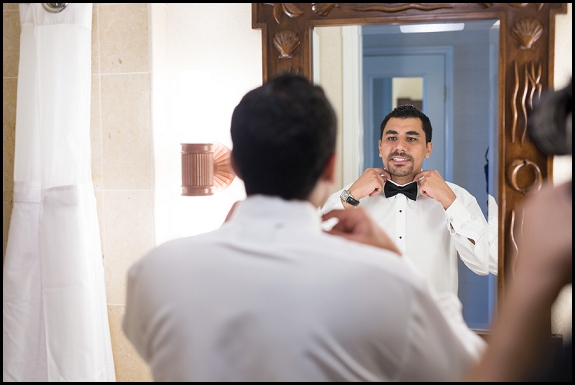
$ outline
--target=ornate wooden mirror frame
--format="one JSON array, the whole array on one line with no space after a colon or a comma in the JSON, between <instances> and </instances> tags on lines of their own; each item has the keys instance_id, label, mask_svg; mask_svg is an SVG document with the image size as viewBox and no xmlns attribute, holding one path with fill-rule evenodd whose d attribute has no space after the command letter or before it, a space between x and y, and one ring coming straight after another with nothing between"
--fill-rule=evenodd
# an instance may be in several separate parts
<instances>
[{"instance_id":1,"label":"ornate wooden mirror frame","mask_svg":"<svg viewBox=\"0 0 575 385\"><path fill-rule=\"evenodd\" d=\"M505 281L513 272L517 251L513 229L516 216L516 207L528 191L540 188L544 179L552 177L552 159L539 151L526 135L526 125L533 99L544 90L553 87L555 26L555 14L567 13L567 3L552 4L547 3L399 3L252 3L252 28L262 30L263 65L263 81L282 71L294 71L312 79L312 31L315 26L382 24L405 22L457 21L479 19L500 19L499 88L499 158L498 171L499 233L498 302L499 306L505 291Z\"/></svg>"}]
</instances>

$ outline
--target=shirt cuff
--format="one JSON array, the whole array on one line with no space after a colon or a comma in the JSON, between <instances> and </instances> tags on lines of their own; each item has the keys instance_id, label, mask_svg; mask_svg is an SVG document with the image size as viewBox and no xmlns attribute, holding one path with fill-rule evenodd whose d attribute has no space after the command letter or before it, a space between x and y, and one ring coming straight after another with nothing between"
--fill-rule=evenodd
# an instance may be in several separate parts
<instances>
[{"instance_id":1,"label":"shirt cuff","mask_svg":"<svg viewBox=\"0 0 575 385\"><path fill-rule=\"evenodd\" d=\"M464 224L472 220L472 215L463 204L459 198L458 196L450 206L445 211L448 228L451 234L458 232Z\"/></svg>"}]
</instances>

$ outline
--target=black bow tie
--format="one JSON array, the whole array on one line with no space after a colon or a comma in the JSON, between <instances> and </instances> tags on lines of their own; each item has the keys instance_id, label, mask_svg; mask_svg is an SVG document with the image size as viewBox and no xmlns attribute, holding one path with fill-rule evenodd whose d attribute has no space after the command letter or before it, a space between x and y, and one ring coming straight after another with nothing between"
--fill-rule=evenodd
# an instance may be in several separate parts
<instances>
[{"instance_id":1,"label":"black bow tie","mask_svg":"<svg viewBox=\"0 0 575 385\"><path fill-rule=\"evenodd\" d=\"M415 201L417 196L417 181L411 182L403 186L399 186L388 180L384 185L384 193L387 198L392 197L399 193L403 193L406 197Z\"/></svg>"}]
</instances>

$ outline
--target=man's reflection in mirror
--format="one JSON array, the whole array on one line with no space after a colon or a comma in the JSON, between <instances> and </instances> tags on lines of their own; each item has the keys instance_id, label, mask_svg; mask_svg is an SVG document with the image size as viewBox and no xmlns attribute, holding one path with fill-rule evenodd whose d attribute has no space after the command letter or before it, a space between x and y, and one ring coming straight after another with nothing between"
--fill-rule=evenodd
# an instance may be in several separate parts
<instances>
[{"instance_id":1,"label":"man's reflection in mirror","mask_svg":"<svg viewBox=\"0 0 575 385\"><path fill-rule=\"evenodd\" d=\"M428 116L412 105L408 104L393 109L383 120L380 127L380 139L378 143L379 156L382 161L382 167L367 168L357 180L331 195L322 209L322 214L335 209L352 209L362 206L384 230L393 238L404 255L414 263L422 274L426 276L440 293L458 293L458 257L476 274L486 276L492 267L497 268L497 261L493 264L490 255L490 236L489 225L475 197L463 187L445 180L437 170L423 170L423 161L430 156L432 149L432 126Z\"/></svg>"}]
</instances>

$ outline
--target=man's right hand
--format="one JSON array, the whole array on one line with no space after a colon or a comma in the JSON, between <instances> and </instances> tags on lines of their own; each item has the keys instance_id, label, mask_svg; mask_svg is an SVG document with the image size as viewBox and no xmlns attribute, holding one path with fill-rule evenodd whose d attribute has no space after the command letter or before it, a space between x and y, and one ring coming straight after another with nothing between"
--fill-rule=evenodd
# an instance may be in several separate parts
<instances>
[{"instance_id":1,"label":"man's right hand","mask_svg":"<svg viewBox=\"0 0 575 385\"><path fill-rule=\"evenodd\" d=\"M388 178L391 179L389 172L382 168L367 168L364 172L350 187L348 190L355 199L359 200L367 196L372 196L382 191L384 184ZM347 207L351 205L343 205Z\"/></svg>"}]
</instances>

